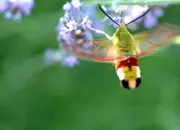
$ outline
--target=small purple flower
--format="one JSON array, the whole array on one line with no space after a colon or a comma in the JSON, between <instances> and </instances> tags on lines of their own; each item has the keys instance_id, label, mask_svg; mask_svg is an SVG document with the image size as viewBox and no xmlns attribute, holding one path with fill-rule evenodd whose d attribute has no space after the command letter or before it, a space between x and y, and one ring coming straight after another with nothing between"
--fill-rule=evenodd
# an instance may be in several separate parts
<instances>
[{"instance_id":1,"label":"small purple flower","mask_svg":"<svg viewBox=\"0 0 180 130\"><path fill-rule=\"evenodd\" d=\"M82 4L82 2L81 4L79 0L72 0L71 4L76 8L79 8Z\"/></svg>"},{"instance_id":2,"label":"small purple flower","mask_svg":"<svg viewBox=\"0 0 180 130\"><path fill-rule=\"evenodd\" d=\"M147 14L146 19L144 19L143 24L144 22L144 27L148 29L153 27L153 26L157 24L157 20L156 17L151 14Z\"/></svg>"},{"instance_id":3,"label":"small purple flower","mask_svg":"<svg viewBox=\"0 0 180 130\"><path fill-rule=\"evenodd\" d=\"M72 68L76 65L79 65L79 60L77 59L78 58L73 55L71 55L66 57L65 57L63 61L63 65L67 66L71 68Z\"/></svg>"},{"instance_id":4,"label":"small purple flower","mask_svg":"<svg viewBox=\"0 0 180 130\"><path fill-rule=\"evenodd\" d=\"M68 1L65 5L64 3L63 10L65 10L66 12L70 11L71 7L71 5Z\"/></svg>"},{"instance_id":5,"label":"small purple flower","mask_svg":"<svg viewBox=\"0 0 180 130\"><path fill-rule=\"evenodd\" d=\"M79 65L79 62L77 58L73 55L66 55L66 54L62 49L60 50L51 49L47 49L45 53L45 63L49 65L53 64L54 63L60 63L65 66L67 66L71 68L75 66L75 65Z\"/></svg>"},{"instance_id":6,"label":"small purple flower","mask_svg":"<svg viewBox=\"0 0 180 130\"><path fill-rule=\"evenodd\" d=\"M23 15L24 16L29 16L31 13L31 11L34 6L34 0L0 0L0 11L2 14L3 12L6 19L11 19L16 21L20 21Z\"/></svg>"},{"instance_id":7,"label":"small purple flower","mask_svg":"<svg viewBox=\"0 0 180 130\"><path fill-rule=\"evenodd\" d=\"M155 17L162 17L164 14L163 10L160 8L155 8L157 9L153 11Z\"/></svg>"},{"instance_id":8,"label":"small purple flower","mask_svg":"<svg viewBox=\"0 0 180 130\"><path fill-rule=\"evenodd\" d=\"M49 65L53 63L61 62L63 58L63 52L58 51L60 50L51 49L47 49L45 52L45 63Z\"/></svg>"}]
</instances>

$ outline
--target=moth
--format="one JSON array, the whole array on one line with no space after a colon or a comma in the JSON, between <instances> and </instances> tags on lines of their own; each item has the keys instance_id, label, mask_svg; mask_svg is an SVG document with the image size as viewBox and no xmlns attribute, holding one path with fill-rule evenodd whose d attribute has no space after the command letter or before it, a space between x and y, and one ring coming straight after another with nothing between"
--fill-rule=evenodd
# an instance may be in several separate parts
<instances>
[{"instance_id":1,"label":"moth","mask_svg":"<svg viewBox=\"0 0 180 130\"><path fill-rule=\"evenodd\" d=\"M68 49L76 56L82 59L86 59L92 61L106 63L112 63L115 67L118 78L119 76L120 84L121 86L127 89L133 89L139 87L141 83L141 73L138 61L139 58L152 54L158 50L160 48L170 43L176 36L180 35L180 29L178 26L166 23L163 23L155 27L150 30L132 35L127 29L127 25L133 22L134 22L148 13L152 8L149 8L145 13L133 20L126 24L124 23L117 23L104 11L100 5L99 6L99 7L103 13L107 16L114 22L118 25L118 27L112 37L107 34L104 35L108 38L107 39L95 40L91 41L93 44L91 48L92 53L89 53L72 45L71 46L65 45L63 46Z\"/></svg>"}]
</instances>

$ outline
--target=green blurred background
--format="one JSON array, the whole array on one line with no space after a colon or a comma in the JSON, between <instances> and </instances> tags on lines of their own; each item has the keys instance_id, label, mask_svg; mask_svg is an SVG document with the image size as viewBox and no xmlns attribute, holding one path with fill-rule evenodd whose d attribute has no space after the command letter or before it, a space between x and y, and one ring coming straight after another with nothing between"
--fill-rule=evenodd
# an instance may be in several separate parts
<instances>
[{"instance_id":1,"label":"green blurred background","mask_svg":"<svg viewBox=\"0 0 180 130\"><path fill-rule=\"evenodd\" d=\"M43 58L44 51L48 48L58 48L55 27L58 23L59 17L63 16L62 5L67 1L63 0L35 0L36 4L31 16L23 18L22 23L17 23L5 20L1 14L0 19L0 130L180 130L180 45L173 44L162 49L157 53L139 60L141 69L142 81L141 87L131 91L126 90L120 87L118 78L112 65L81 61L81 65L72 69L63 67L58 64L47 67L43 62ZM173 5L165 9L165 15L159 19L159 22L167 22L173 24L180 25L180 5Z\"/></svg>"}]
</instances>

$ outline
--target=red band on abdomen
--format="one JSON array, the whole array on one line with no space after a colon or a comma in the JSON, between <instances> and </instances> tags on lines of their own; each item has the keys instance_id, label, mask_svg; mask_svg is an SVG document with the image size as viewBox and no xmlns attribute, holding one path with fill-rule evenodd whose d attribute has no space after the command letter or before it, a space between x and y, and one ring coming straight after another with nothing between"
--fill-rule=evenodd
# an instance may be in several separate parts
<instances>
[{"instance_id":1,"label":"red band on abdomen","mask_svg":"<svg viewBox=\"0 0 180 130\"><path fill-rule=\"evenodd\" d=\"M118 63L117 63L115 67L116 67L116 71L117 70L122 67L128 66L129 67L134 66L138 66L138 62L137 58L133 57L128 57L127 59L123 60Z\"/></svg>"}]
</instances>

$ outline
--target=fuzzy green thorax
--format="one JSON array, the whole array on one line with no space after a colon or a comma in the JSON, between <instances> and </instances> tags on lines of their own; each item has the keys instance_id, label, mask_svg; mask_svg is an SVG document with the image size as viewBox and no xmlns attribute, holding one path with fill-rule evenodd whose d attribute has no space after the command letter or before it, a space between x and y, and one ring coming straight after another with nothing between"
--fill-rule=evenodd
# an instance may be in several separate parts
<instances>
[{"instance_id":1,"label":"fuzzy green thorax","mask_svg":"<svg viewBox=\"0 0 180 130\"><path fill-rule=\"evenodd\" d=\"M122 47L124 48L129 47L133 47L134 45L134 39L133 37L127 29L125 25L124 24L120 24L118 28L113 36L113 40L112 40L115 47Z\"/></svg>"}]
</instances>

